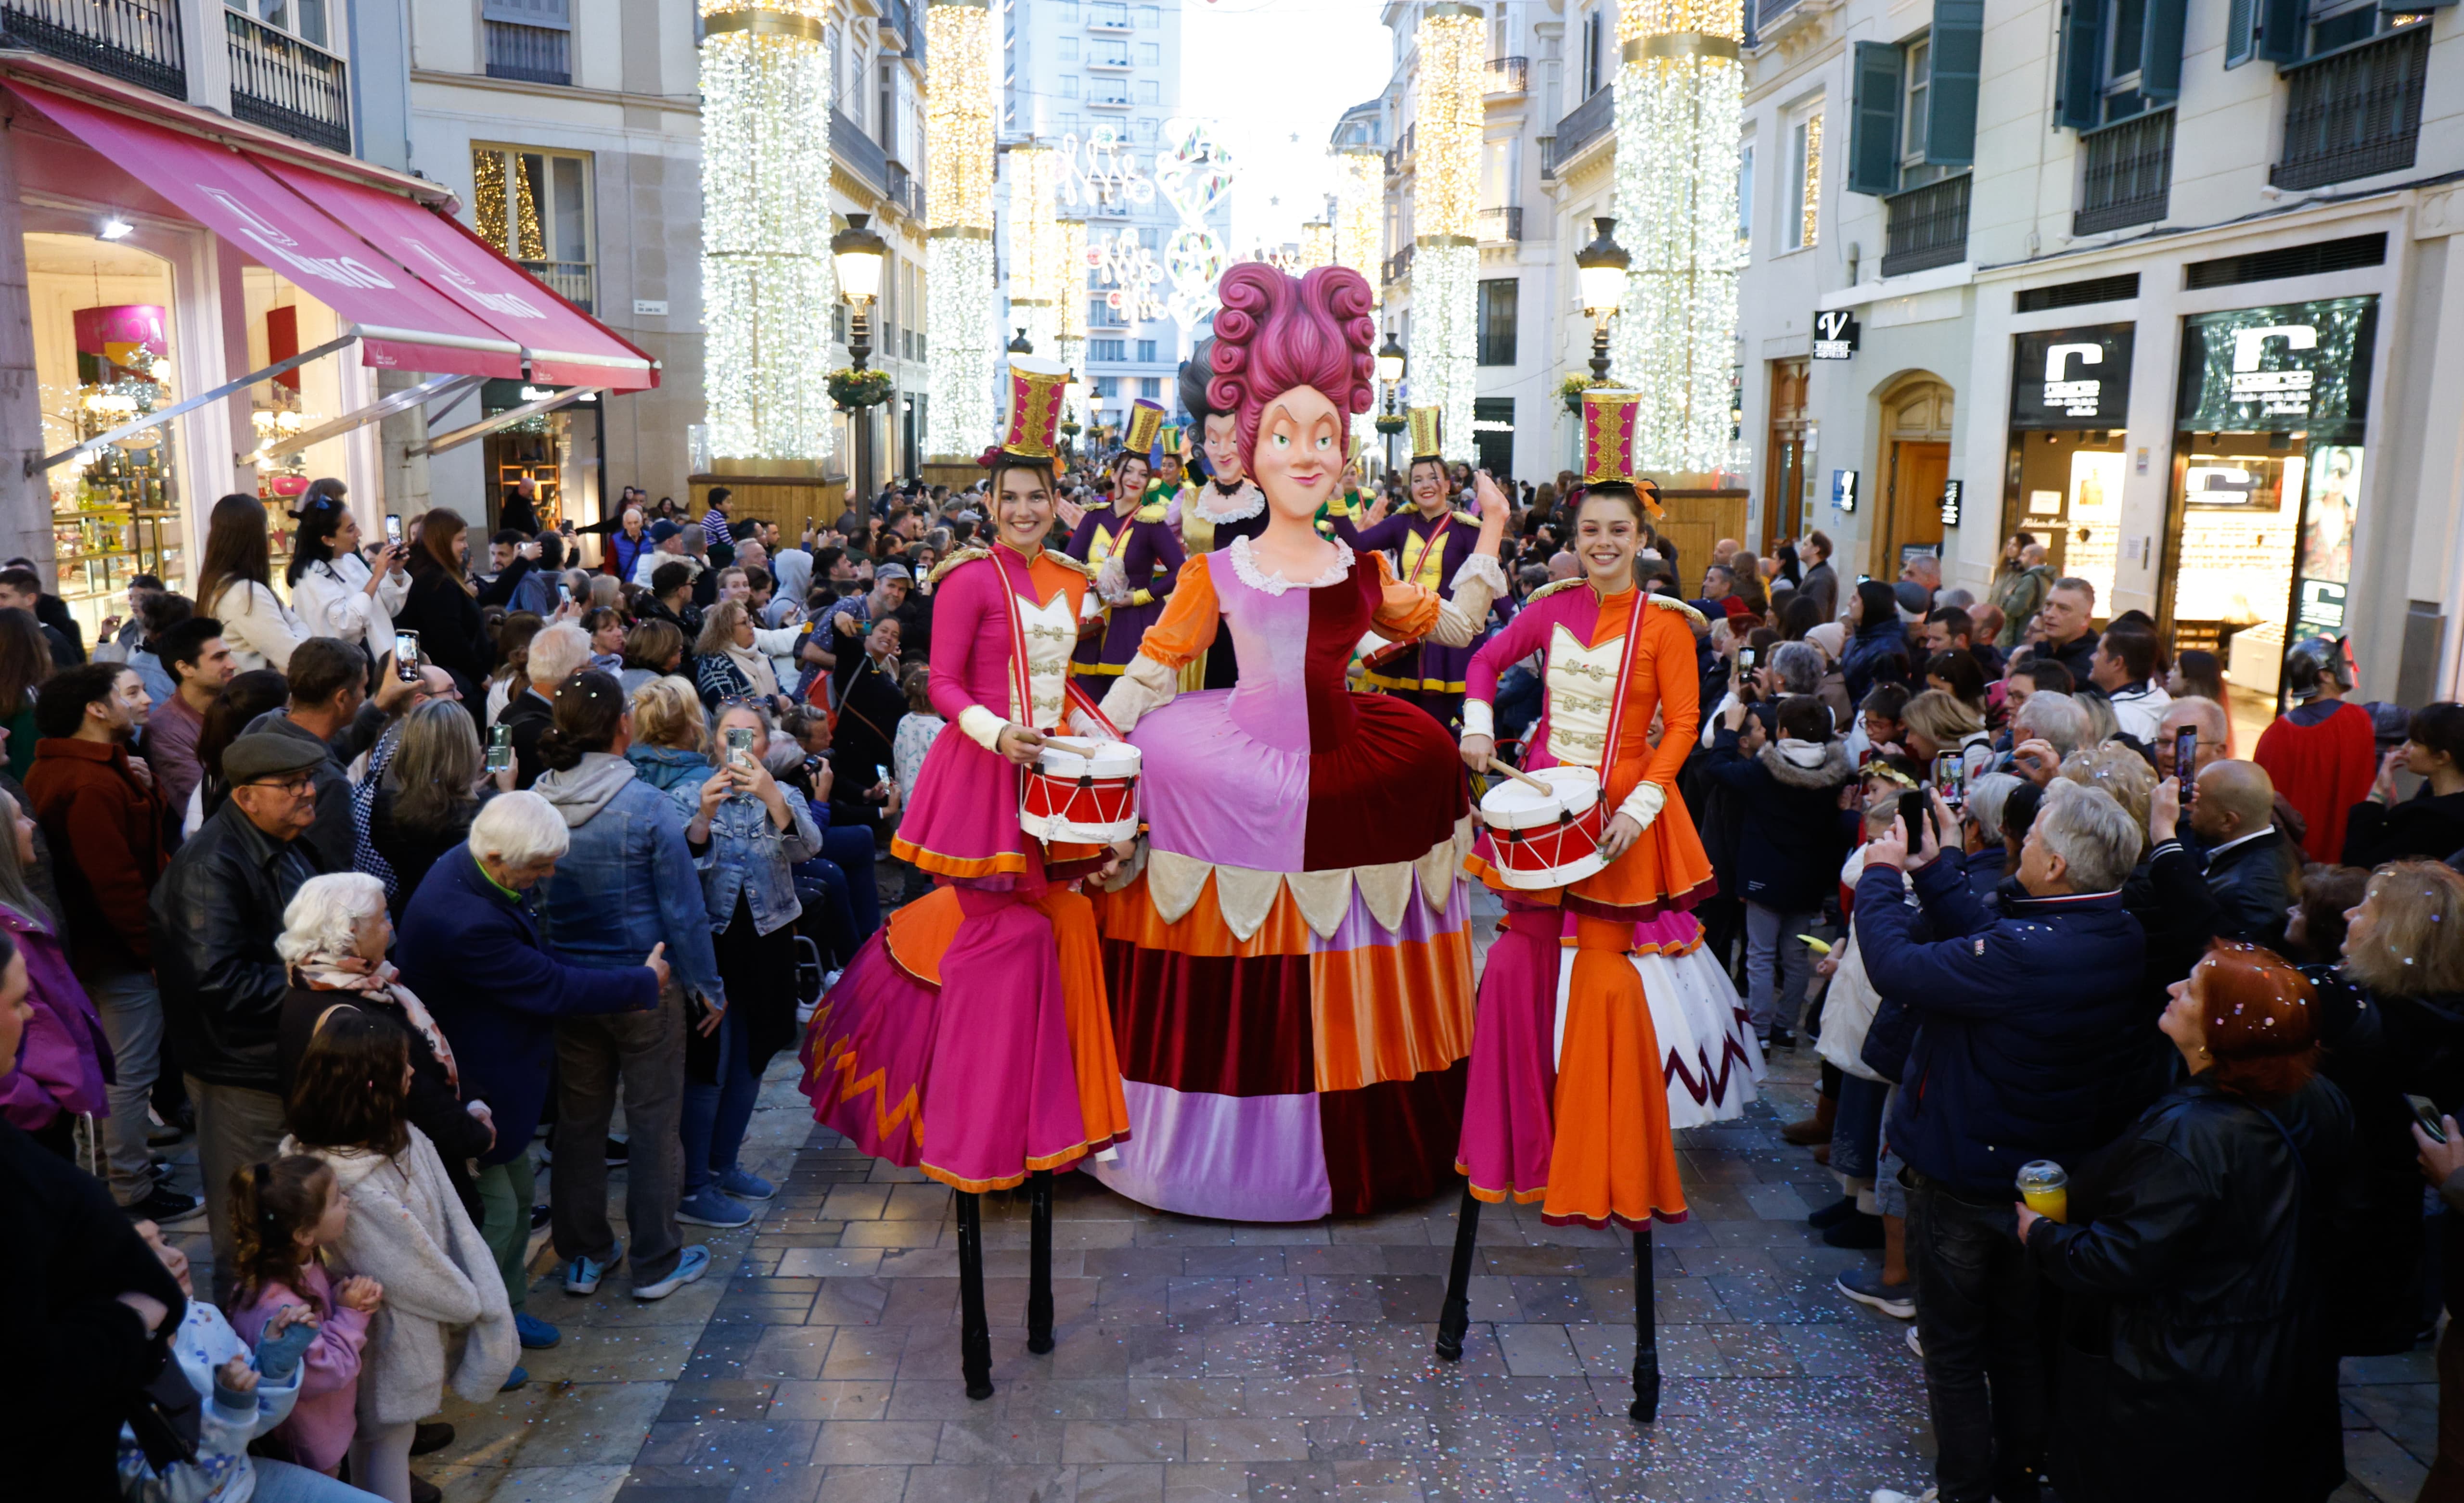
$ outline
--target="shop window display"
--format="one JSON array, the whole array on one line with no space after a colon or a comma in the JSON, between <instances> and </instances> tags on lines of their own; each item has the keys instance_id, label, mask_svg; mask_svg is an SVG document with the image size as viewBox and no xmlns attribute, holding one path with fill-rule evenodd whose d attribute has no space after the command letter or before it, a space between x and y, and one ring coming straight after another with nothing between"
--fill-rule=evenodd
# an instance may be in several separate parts
<instances>
[{"instance_id":1,"label":"shop window display","mask_svg":"<svg viewBox=\"0 0 2464 1503\"><path fill-rule=\"evenodd\" d=\"M55 453L177 402L171 275L168 264L144 250L90 236L38 233L25 235L44 453ZM137 434L50 468L44 476L53 515L60 595L94 639L103 619L123 611L128 579L138 572L168 576L179 570L181 483L174 438L165 428Z\"/></svg>"},{"instance_id":2,"label":"shop window display","mask_svg":"<svg viewBox=\"0 0 2464 1503\"><path fill-rule=\"evenodd\" d=\"M250 456L255 468L257 494L267 505L273 573L279 579L289 560L296 525L291 513L314 477L346 473L348 435L340 435L301 447L296 439L365 403L347 384L358 373L347 358L329 357L275 376L249 388L250 419L257 447ZM341 331L333 312L272 271L253 266L243 269L251 369L257 369L333 340Z\"/></svg>"},{"instance_id":3,"label":"shop window display","mask_svg":"<svg viewBox=\"0 0 2464 1503\"><path fill-rule=\"evenodd\" d=\"M2015 338L2010 450L2006 479L2003 534L2025 530L2043 542L2047 562L2059 576L2082 577L2096 586L2100 618L2108 614L2119 562L2119 532L2124 477L2130 463L2123 428L2129 397L2134 325L2117 324L2023 334Z\"/></svg>"}]
</instances>

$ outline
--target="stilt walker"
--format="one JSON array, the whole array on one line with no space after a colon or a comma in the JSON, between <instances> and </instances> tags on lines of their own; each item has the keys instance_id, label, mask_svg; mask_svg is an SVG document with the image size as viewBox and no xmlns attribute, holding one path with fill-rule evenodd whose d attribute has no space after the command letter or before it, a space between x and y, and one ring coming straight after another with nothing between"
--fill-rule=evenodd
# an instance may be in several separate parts
<instances>
[{"instance_id":1,"label":"stilt walker","mask_svg":"<svg viewBox=\"0 0 2464 1503\"><path fill-rule=\"evenodd\" d=\"M1734 989L1704 948L1690 907L1713 891L1710 868L1675 782L1699 719L1693 610L1637 589L1634 563L1653 504L1632 467L1632 392L1594 391L1585 398L1586 493L1570 538L1585 575L1535 593L1511 623L1476 653L1467 670L1462 754L1474 769L1504 774L1482 801L1484 832L1467 867L1504 897L1507 910L1480 984L1460 1170L1468 1178L1436 1347L1441 1358L1459 1360L1468 1320L1467 1287L1482 1204L1539 1202L1546 1223L1628 1228L1634 1232L1637 1318L1634 1420L1656 1419L1660 1384L1653 1308L1651 1222L1687 1214L1673 1148L1673 1128L1738 1115L1762 1064ZM1494 760L1493 700L1503 668L1535 653L1544 654L1546 704L1516 770Z\"/></svg>"},{"instance_id":2,"label":"stilt walker","mask_svg":"<svg viewBox=\"0 0 2464 1503\"><path fill-rule=\"evenodd\" d=\"M982 1268L979 1193L1031 1182L1029 1350L1052 1350L1051 1173L1128 1138L1129 1126L1091 907L1075 879L1106 869L1136 834L1135 751L1110 734L1093 704L1067 683L1068 657L1091 604L1086 568L1042 546L1056 515L1051 447L1066 374L1056 362L1013 358L1006 438L983 459L992 473L993 545L956 552L936 569L931 699L957 732L935 740L892 849L936 878L935 893L900 910L861 950L817 1010L803 1047L803 1087L820 1120L872 1155L923 1172L957 1190L962 1316L961 1362L970 1399L993 1393Z\"/></svg>"}]
</instances>

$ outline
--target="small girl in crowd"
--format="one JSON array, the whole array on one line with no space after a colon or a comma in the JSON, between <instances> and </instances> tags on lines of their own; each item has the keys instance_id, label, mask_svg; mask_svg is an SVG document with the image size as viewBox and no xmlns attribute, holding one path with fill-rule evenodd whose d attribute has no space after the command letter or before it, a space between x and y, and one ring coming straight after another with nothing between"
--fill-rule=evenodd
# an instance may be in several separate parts
<instances>
[{"instance_id":1,"label":"small girl in crowd","mask_svg":"<svg viewBox=\"0 0 2464 1503\"><path fill-rule=\"evenodd\" d=\"M319 1319L317 1338L304 1354L298 1395L290 1416L272 1435L295 1462L331 1475L337 1472L353 1438L362 1353L370 1320L383 1301L384 1288L376 1279L353 1274L333 1285L322 1264L323 1250L342 1237L350 1204L331 1168L315 1158L293 1154L235 1171L231 1187L237 1275L232 1303L234 1327L253 1347L284 1311L305 1306Z\"/></svg>"}]
</instances>

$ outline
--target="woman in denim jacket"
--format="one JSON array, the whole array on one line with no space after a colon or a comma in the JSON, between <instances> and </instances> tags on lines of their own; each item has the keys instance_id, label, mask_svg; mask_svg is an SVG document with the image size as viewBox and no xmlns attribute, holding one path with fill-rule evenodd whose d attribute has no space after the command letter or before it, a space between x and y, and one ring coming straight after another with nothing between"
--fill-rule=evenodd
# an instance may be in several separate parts
<instances>
[{"instance_id":1,"label":"woman in denim jacket","mask_svg":"<svg viewBox=\"0 0 2464 1503\"><path fill-rule=\"evenodd\" d=\"M751 1218L745 1200L768 1200L776 1187L737 1165L764 1069L773 1056L796 1043L795 924L802 912L791 867L819 854L823 840L804 800L780 786L762 761L771 734L767 715L758 704L728 705L718 719L703 781L670 793L690 808L685 833L699 868L719 974L740 1005L731 1009L714 1036L689 1040L682 1134L686 1157L683 1220L710 1226L740 1226ZM730 730L750 732L750 748L735 752L726 745Z\"/></svg>"},{"instance_id":2,"label":"woman in denim jacket","mask_svg":"<svg viewBox=\"0 0 2464 1503\"><path fill-rule=\"evenodd\" d=\"M561 1018L556 1028L560 1086L556 1141L575 1150L559 1156L551 1194L556 1250L568 1263L566 1291L587 1296L624 1254L607 1223L603 1139L621 1085L630 1135L627 1207L635 1297L656 1299L707 1272L708 1249L683 1246L676 1221L684 1170L681 1143L688 997L698 998L693 1027L706 1036L719 1030L728 1006L693 862L676 803L640 776L626 756L634 728L617 679L587 669L563 681L554 689L554 727L539 737L539 757L548 770L533 788L562 816L570 834L570 850L539 887L540 937L566 962L583 966L637 967L652 946L664 945L673 982L657 1011Z\"/></svg>"}]
</instances>

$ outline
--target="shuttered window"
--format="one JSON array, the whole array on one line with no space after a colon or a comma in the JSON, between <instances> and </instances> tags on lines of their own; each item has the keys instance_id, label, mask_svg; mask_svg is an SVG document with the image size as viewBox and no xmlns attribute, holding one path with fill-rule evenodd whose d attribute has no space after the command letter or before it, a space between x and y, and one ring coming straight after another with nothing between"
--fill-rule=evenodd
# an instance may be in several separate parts
<instances>
[{"instance_id":1,"label":"shuttered window","mask_svg":"<svg viewBox=\"0 0 2464 1503\"><path fill-rule=\"evenodd\" d=\"M1925 161L1934 165L1969 165L1973 163L1985 0L1935 0L1930 44L1930 88L1925 142Z\"/></svg>"},{"instance_id":2,"label":"shuttered window","mask_svg":"<svg viewBox=\"0 0 2464 1503\"><path fill-rule=\"evenodd\" d=\"M1899 190L1900 153L1899 145L1903 82L1903 49L1900 43L1856 42L1855 47L1847 187L1850 192L1881 196Z\"/></svg>"}]
</instances>

